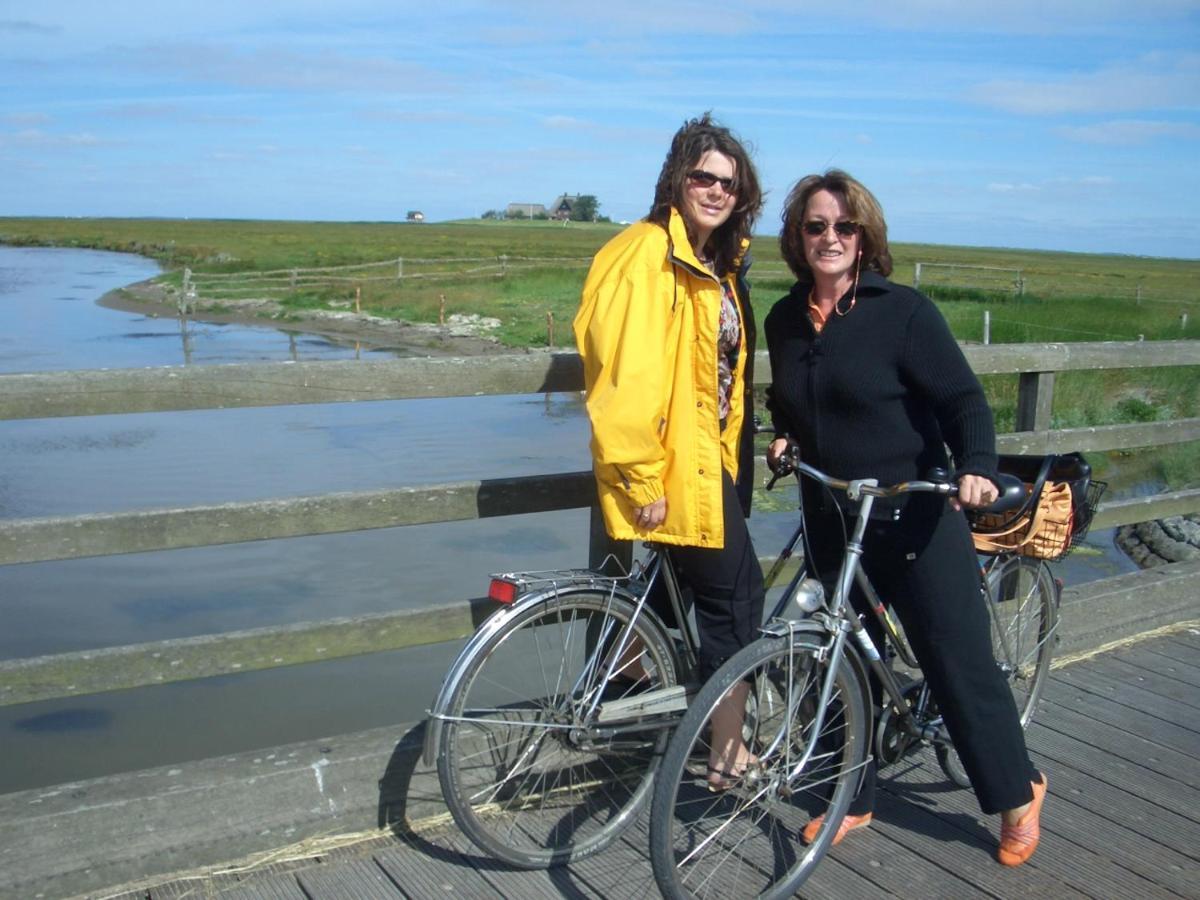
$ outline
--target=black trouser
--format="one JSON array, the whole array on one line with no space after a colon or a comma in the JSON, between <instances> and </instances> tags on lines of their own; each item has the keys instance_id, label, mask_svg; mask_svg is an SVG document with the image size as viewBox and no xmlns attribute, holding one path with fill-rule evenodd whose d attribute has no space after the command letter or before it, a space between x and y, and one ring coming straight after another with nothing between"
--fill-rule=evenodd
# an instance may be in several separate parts
<instances>
[{"instance_id":1,"label":"black trouser","mask_svg":"<svg viewBox=\"0 0 1200 900\"><path fill-rule=\"evenodd\" d=\"M943 497L913 494L898 520L871 521L864 539L863 568L882 599L897 613L974 789L982 812L991 814L1021 806L1032 798L1031 783L1037 775L1029 759L1012 692L993 660L988 613L982 599L977 559L964 516L948 507ZM807 515L809 550L822 579L835 579L844 551L844 532L836 514ZM849 811L860 815L873 809L875 770L873 762L865 772L862 787ZM880 648L882 630L857 587L850 598ZM871 678L876 709L880 707L880 686Z\"/></svg>"},{"instance_id":2,"label":"black trouser","mask_svg":"<svg viewBox=\"0 0 1200 900\"><path fill-rule=\"evenodd\" d=\"M724 530L724 545L721 549L680 546L669 546L668 553L683 586L692 597L700 641L698 664L700 680L705 682L722 663L759 636L765 600L763 575L752 545L736 490L728 472L723 472L722 502Z\"/></svg>"}]
</instances>

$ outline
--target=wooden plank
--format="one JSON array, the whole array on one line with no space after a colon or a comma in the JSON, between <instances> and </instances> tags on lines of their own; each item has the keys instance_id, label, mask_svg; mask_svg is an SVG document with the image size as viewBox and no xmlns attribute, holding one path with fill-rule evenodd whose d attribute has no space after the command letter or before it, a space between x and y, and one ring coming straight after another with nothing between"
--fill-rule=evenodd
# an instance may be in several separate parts
<instances>
[{"instance_id":1,"label":"wooden plank","mask_svg":"<svg viewBox=\"0 0 1200 900\"><path fill-rule=\"evenodd\" d=\"M366 361L324 361L159 367L138 369L84 370L0 375L0 420L105 414L442 397L541 393L582 390L582 364L576 353L527 353L465 358L415 358Z\"/></svg>"},{"instance_id":2,"label":"wooden plank","mask_svg":"<svg viewBox=\"0 0 1200 900\"><path fill-rule=\"evenodd\" d=\"M1046 728L1104 748L1117 758L1145 767L1170 780L1177 780L1194 788L1200 788L1200 767L1192 754L1181 752L1156 742L1136 731L1110 725L1043 697L1037 711L1035 722Z\"/></svg>"},{"instance_id":3,"label":"wooden plank","mask_svg":"<svg viewBox=\"0 0 1200 900\"><path fill-rule=\"evenodd\" d=\"M1200 439L1200 418L1186 418L1160 422L1081 427L1067 429L1014 432L996 436L998 452L1012 454L1038 454L1072 452L1094 452L1141 447L1155 447Z\"/></svg>"},{"instance_id":4,"label":"wooden plank","mask_svg":"<svg viewBox=\"0 0 1200 900\"><path fill-rule=\"evenodd\" d=\"M1197 840L1198 823L1195 815L1186 815L1164 808L1161 804L1135 795L1113 780L1071 765L1057 765L1043 754L1042 734L1035 728L1030 735L1031 744L1045 764L1057 794L1075 804L1114 821L1131 832L1158 843L1194 861L1200 861L1200 844ZM1187 761L1191 779L1195 778L1198 761L1193 757ZM1175 781L1158 774L1167 785Z\"/></svg>"},{"instance_id":5,"label":"wooden plank","mask_svg":"<svg viewBox=\"0 0 1200 900\"><path fill-rule=\"evenodd\" d=\"M1059 769L1049 767L1051 783L1055 787L1054 831L1101 855L1107 860L1142 877L1147 882L1185 896L1200 883L1200 865L1194 858L1163 845L1156 835L1145 835L1134 829L1125 820L1125 805L1121 804L1109 810L1107 816L1075 803L1075 795L1068 794L1055 777ZM1190 822L1185 833L1193 842L1200 837L1200 824Z\"/></svg>"},{"instance_id":6,"label":"wooden plank","mask_svg":"<svg viewBox=\"0 0 1200 900\"><path fill-rule=\"evenodd\" d=\"M1163 640L1155 643L1154 651L1165 658L1193 667L1200 666L1200 647L1191 647L1184 643L1172 640Z\"/></svg>"},{"instance_id":7,"label":"wooden plank","mask_svg":"<svg viewBox=\"0 0 1200 900\"><path fill-rule=\"evenodd\" d=\"M660 895L654 877L649 857L649 839L647 829L648 811L643 811L642 815L606 850L592 857L570 865L571 883L583 896L605 898L627 898L631 900L656 900ZM572 896L576 891L564 891L563 896Z\"/></svg>"},{"instance_id":8,"label":"wooden plank","mask_svg":"<svg viewBox=\"0 0 1200 900\"><path fill-rule=\"evenodd\" d=\"M1168 748L1189 756L1194 753L1197 742L1195 733L1174 723L1114 701L1109 698L1076 688L1071 684L1059 680L1052 675L1044 689L1043 698L1090 717L1111 727L1129 731Z\"/></svg>"},{"instance_id":9,"label":"wooden plank","mask_svg":"<svg viewBox=\"0 0 1200 900\"><path fill-rule=\"evenodd\" d=\"M888 896L918 900L941 898L948 900L992 896L974 884L974 876L980 860L972 853L974 865L961 868L945 865L944 858L930 856L930 833L924 832L915 840L910 832L911 814L919 811L913 804L877 793L875 819L868 829L858 832L830 852L829 859L838 861L848 868L861 873L873 883L874 890ZM954 842L957 849L966 845L960 843L961 833L946 839ZM816 880L825 864L823 860L812 880ZM836 899L840 893L830 892L824 895ZM932 830L940 831L936 824Z\"/></svg>"},{"instance_id":10,"label":"wooden plank","mask_svg":"<svg viewBox=\"0 0 1200 900\"><path fill-rule=\"evenodd\" d=\"M1200 692L1195 689L1200 686L1200 670L1192 669L1186 671L1183 667L1172 667L1167 663L1160 663L1161 668L1153 668L1149 665L1138 665L1117 655L1095 660L1094 670L1120 680L1124 680L1162 696L1167 697L1182 705L1200 709Z\"/></svg>"},{"instance_id":11,"label":"wooden plank","mask_svg":"<svg viewBox=\"0 0 1200 900\"><path fill-rule=\"evenodd\" d=\"M115 513L0 521L0 565L228 544L251 541L533 513L590 506L595 500L595 483L591 472L576 472L363 491L169 509L139 510Z\"/></svg>"},{"instance_id":12,"label":"wooden plank","mask_svg":"<svg viewBox=\"0 0 1200 900\"><path fill-rule=\"evenodd\" d=\"M1200 650L1200 628L1193 628L1174 633L1171 637L1172 641L1177 643L1191 650Z\"/></svg>"},{"instance_id":13,"label":"wooden plank","mask_svg":"<svg viewBox=\"0 0 1200 900\"><path fill-rule=\"evenodd\" d=\"M471 898L501 898L501 894L483 880L476 869L460 854L452 848L432 844L421 839L415 844L404 843L372 854L375 863L412 898L454 897Z\"/></svg>"},{"instance_id":14,"label":"wooden plank","mask_svg":"<svg viewBox=\"0 0 1200 900\"><path fill-rule=\"evenodd\" d=\"M237 364L9 374L0 376L0 419L32 418L138 412L441 397L579 391L583 386L581 358L575 352L532 353L464 358L418 358L365 361L325 361ZM1200 365L1200 348L1194 340L1071 344L1018 344L963 347L965 355L977 375L1191 365ZM770 383L770 366L766 351L758 352L755 364L757 385Z\"/></svg>"},{"instance_id":15,"label":"wooden plank","mask_svg":"<svg viewBox=\"0 0 1200 900\"><path fill-rule=\"evenodd\" d=\"M1142 645L1114 650L1113 658L1141 670L1160 674L1196 688L1200 688L1200 655L1195 663L1186 663L1163 654L1156 649Z\"/></svg>"},{"instance_id":16,"label":"wooden plank","mask_svg":"<svg viewBox=\"0 0 1200 900\"><path fill-rule=\"evenodd\" d=\"M1181 782L1165 779L1148 769L1113 756L1104 748L1095 746L1043 727L1034 722L1030 728L1030 746L1047 759L1054 760L1057 766L1068 766L1084 771L1132 796L1154 803L1183 817L1190 818L1200 813L1200 791Z\"/></svg>"},{"instance_id":17,"label":"wooden plank","mask_svg":"<svg viewBox=\"0 0 1200 900\"><path fill-rule=\"evenodd\" d=\"M991 817L982 817L977 808L972 813L973 795L958 790L947 782L931 752L925 751L893 768L884 770L877 790L876 815L870 830L878 830L893 840L926 857L934 864L992 896L1042 898L1083 898L1084 894L1033 866L1006 869L995 862L997 827ZM948 806L945 801L949 796L964 802L965 806ZM919 778L914 769L921 769Z\"/></svg>"},{"instance_id":18,"label":"wooden plank","mask_svg":"<svg viewBox=\"0 0 1200 900\"><path fill-rule=\"evenodd\" d=\"M340 861L333 865L313 866L296 871L295 878L308 898L336 898L340 900L396 900L410 896L398 886L372 858Z\"/></svg>"},{"instance_id":19,"label":"wooden plank","mask_svg":"<svg viewBox=\"0 0 1200 900\"><path fill-rule=\"evenodd\" d=\"M1200 341L1182 341L1026 344L966 345L963 349L969 363L976 374L1005 374L1022 371L1031 372L1057 372L1061 371L1164 366L1200 365Z\"/></svg>"},{"instance_id":20,"label":"wooden plank","mask_svg":"<svg viewBox=\"0 0 1200 900\"><path fill-rule=\"evenodd\" d=\"M466 520L589 507L595 500L594 478L590 472L574 472L240 502L201 506L0 521L0 565L146 552ZM1092 527L1099 528L1200 511L1200 488L1108 502L1098 510Z\"/></svg>"},{"instance_id":21,"label":"wooden plank","mask_svg":"<svg viewBox=\"0 0 1200 900\"><path fill-rule=\"evenodd\" d=\"M279 626L49 656L0 661L0 707L54 698L84 695L226 674L241 673L459 639L470 635L485 618L500 607L495 602L483 598L431 608Z\"/></svg>"},{"instance_id":22,"label":"wooden plank","mask_svg":"<svg viewBox=\"0 0 1200 900\"><path fill-rule=\"evenodd\" d=\"M1190 707L1182 707L1170 699L1130 683L1126 680L1110 677L1097 670L1081 671L1082 667L1068 667L1056 671L1055 676L1079 689L1107 697L1132 708L1148 713L1197 733L1197 739L1200 739L1200 710Z\"/></svg>"},{"instance_id":23,"label":"wooden plank","mask_svg":"<svg viewBox=\"0 0 1200 900\"><path fill-rule=\"evenodd\" d=\"M882 782L881 787L902 797L915 795L928 803L931 793L936 795L939 814L968 829L976 829L981 841L990 836L989 854L994 854L987 862L978 857L975 864L982 872L988 864L1004 878L1023 879L1050 878L1040 889L1029 888L1025 895L1032 897L1057 897L1050 884L1061 882L1086 895L1095 896L1096 885L1104 885L1104 896L1114 896L1179 900L1176 894L1114 863L1102 854L1107 848L1095 848L1079 840L1073 829L1061 826L1056 815L1060 801L1053 774L1050 775L1049 794L1041 818L1042 837L1035 855L1027 863L1015 869L1005 869L993 860L999 827L999 816L981 816L972 792L952 789L935 764L928 766L914 766L898 777ZM1016 895L1003 890L998 895L1006 897ZM935 849L942 850L944 845L938 844Z\"/></svg>"},{"instance_id":24,"label":"wooden plank","mask_svg":"<svg viewBox=\"0 0 1200 900\"><path fill-rule=\"evenodd\" d=\"M310 900L309 896L299 887L294 876L290 874L250 878L235 886L222 889L220 893L221 900Z\"/></svg>"}]
</instances>

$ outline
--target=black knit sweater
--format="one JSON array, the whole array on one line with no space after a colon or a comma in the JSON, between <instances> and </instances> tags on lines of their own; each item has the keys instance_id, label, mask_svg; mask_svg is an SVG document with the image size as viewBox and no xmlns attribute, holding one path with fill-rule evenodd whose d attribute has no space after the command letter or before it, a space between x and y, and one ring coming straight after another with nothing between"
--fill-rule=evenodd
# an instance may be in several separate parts
<instances>
[{"instance_id":1,"label":"black knit sweater","mask_svg":"<svg viewBox=\"0 0 1200 900\"><path fill-rule=\"evenodd\" d=\"M809 283L797 283L789 294L774 305L764 324L773 377L767 403L777 435L787 435L799 444L803 460L841 479L876 477L882 485L926 477L933 468L947 468L946 444L950 447L957 473L996 476L995 426L982 389L937 308L925 297L912 289L892 283L875 273L863 273L858 285L856 303L846 316L831 314L820 334L816 333L808 314ZM851 299L846 295L838 305L845 311Z\"/></svg>"}]
</instances>

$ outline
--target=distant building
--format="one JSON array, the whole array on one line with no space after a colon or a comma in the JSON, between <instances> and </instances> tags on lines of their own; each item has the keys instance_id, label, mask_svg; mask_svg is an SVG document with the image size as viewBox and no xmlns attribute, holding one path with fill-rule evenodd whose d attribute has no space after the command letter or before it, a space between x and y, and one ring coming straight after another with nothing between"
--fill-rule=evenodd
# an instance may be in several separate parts
<instances>
[{"instance_id":1,"label":"distant building","mask_svg":"<svg viewBox=\"0 0 1200 900\"><path fill-rule=\"evenodd\" d=\"M423 212L418 210L411 210L407 212L406 220L412 222L422 222L425 220L425 216Z\"/></svg>"},{"instance_id":2,"label":"distant building","mask_svg":"<svg viewBox=\"0 0 1200 900\"><path fill-rule=\"evenodd\" d=\"M558 220L567 220L571 218L571 214L578 199L578 195L572 195L562 194L551 204L548 211L551 219Z\"/></svg>"},{"instance_id":3,"label":"distant building","mask_svg":"<svg viewBox=\"0 0 1200 900\"><path fill-rule=\"evenodd\" d=\"M538 217L544 217L547 212L546 208L541 204L529 203L510 203L506 209L506 218L525 218L532 219Z\"/></svg>"}]
</instances>

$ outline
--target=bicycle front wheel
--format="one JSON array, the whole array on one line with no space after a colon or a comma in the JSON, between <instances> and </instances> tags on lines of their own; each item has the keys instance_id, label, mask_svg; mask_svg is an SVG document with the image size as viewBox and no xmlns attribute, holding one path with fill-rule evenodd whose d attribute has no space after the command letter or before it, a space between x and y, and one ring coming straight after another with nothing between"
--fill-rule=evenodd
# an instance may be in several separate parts
<instances>
[{"instance_id":1,"label":"bicycle front wheel","mask_svg":"<svg viewBox=\"0 0 1200 900\"><path fill-rule=\"evenodd\" d=\"M1052 660L1058 620L1058 589L1047 566L1036 560L1013 556L1004 560L989 572L985 597L990 621L993 658L1011 689L1022 728L1027 727L1035 712ZM940 744L937 749L937 759L948 776L959 787L971 787L970 782L954 748Z\"/></svg>"},{"instance_id":2,"label":"bicycle front wheel","mask_svg":"<svg viewBox=\"0 0 1200 900\"><path fill-rule=\"evenodd\" d=\"M993 655L1012 690L1022 726L1027 726L1035 711L1052 658L1057 623L1058 591L1048 568L1044 563L1021 557L1010 557L988 575L988 605L992 636Z\"/></svg>"},{"instance_id":3,"label":"bicycle front wheel","mask_svg":"<svg viewBox=\"0 0 1200 900\"><path fill-rule=\"evenodd\" d=\"M847 659L832 674L832 690L819 727L816 718L822 688L831 673L819 641L811 635L761 639L733 656L700 691L671 739L654 793L651 817L651 858L659 889L670 898L788 897L797 890L824 856L858 786L868 733L862 683ZM742 683L747 683L742 735L755 761L713 793L707 772L712 742L712 718L723 698ZM824 815L823 825L811 844L803 844L801 834L807 823Z\"/></svg>"},{"instance_id":4,"label":"bicycle front wheel","mask_svg":"<svg viewBox=\"0 0 1200 900\"><path fill-rule=\"evenodd\" d=\"M674 654L658 621L645 609L629 631L635 607L625 599L598 592L569 594L534 605L517 615L475 653L449 699L437 767L444 797L457 825L477 846L503 861L525 868L542 868L577 860L604 849L633 820L645 801L667 737L666 729L602 729L596 726L597 700L620 699L613 686L601 683L609 661L623 648L621 674L646 674L637 689L651 690L676 684Z\"/></svg>"}]
</instances>

